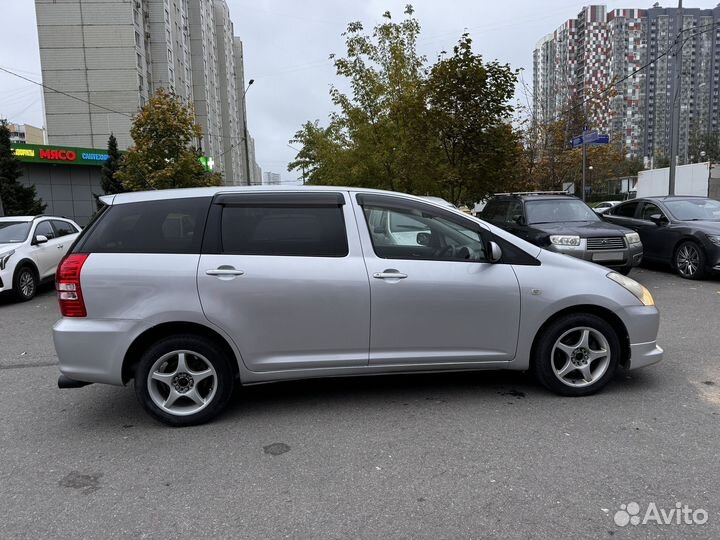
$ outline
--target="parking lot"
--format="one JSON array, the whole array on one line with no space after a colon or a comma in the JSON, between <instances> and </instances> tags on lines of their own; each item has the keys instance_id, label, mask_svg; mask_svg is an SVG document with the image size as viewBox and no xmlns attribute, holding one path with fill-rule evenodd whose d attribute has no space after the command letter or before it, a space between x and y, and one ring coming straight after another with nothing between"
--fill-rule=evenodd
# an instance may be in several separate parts
<instances>
[{"instance_id":1,"label":"parking lot","mask_svg":"<svg viewBox=\"0 0 720 540\"><path fill-rule=\"evenodd\" d=\"M652 290L662 314L659 342L666 350L664 363L620 376L604 392L588 398L560 398L540 388L528 374L510 373L440 374L291 382L242 389L228 412L210 425L176 430L154 423L138 406L132 389L94 385L78 390L59 390L50 328L59 315L51 285L34 300L21 305L0 298L0 408L2 415L0 475L2 538L173 538L180 537L299 538L720 538L720 323L720 279L691 283L664 271L638 269L630 275ZM706 524L616 524L614 515L632 502L669 511L679 503L708 512Z\"/></svg>"}]
</instances>

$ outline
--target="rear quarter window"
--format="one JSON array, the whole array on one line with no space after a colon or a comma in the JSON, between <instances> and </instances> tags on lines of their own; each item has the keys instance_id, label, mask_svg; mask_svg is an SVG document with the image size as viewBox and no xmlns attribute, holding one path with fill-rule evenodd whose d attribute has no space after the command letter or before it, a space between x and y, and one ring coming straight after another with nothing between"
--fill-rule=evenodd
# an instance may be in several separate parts
<instances>
[{"instance_id":1,"label":"rear quarter window","mask_svg":"<svg viewBox=\"0 0 720 540\"><path fill-rule=\"evenodd\" d=\"M211 198L189 198L158 201L151 201L114 205L109 207L88 233L74 248L74 252L107 253L154 253L177 254L199 254L205 222Z\"/></svg>"}]
</instances>

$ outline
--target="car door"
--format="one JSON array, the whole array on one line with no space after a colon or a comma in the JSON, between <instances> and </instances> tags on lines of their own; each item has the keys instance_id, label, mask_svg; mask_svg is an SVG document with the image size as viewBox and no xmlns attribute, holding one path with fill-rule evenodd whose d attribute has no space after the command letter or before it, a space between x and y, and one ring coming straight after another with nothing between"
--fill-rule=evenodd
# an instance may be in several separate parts
<instances>
[{"instance_id":1,"label":"car door","mask_svg":"<svg viewBox=\"0 0 720 540\"><path fill-rule=\"evenodd\" d=\"M667 220L667 214L657 205L648 201L644 201L640 207L639 218L635 225L635 229L640 235L643 246L643 250L645 258L658 259L669 259L671 255L672 247L675 243L675 235L669 226L669 220L659 225L651 220L651 216L655 215L659 215L663 217Z\"/></svg>"},{"instance_id":2,"label":"car door","mask_svg":"<svg viewBox=\"0 0 720 540\"><path fill-rule=\"evenodd\" d=\"M60 241L56 237L56 233L50 220L43 220L37 222L32 238L32 254L37 266L40 279L44 279L54 274L59 261L58 254ZM48 241L41 244L36 243L35 238L39 235L45 236Z\"/></svg>"},{"instance_id":3,"label":"car door","mask_svg":"<svg viewBox=\"0 0 720 540\"><path fill-rule=\"evenodd\" d=\"M451 212L402 197L359 193L353 201L360 225L359 230L370 281L371 300L370 349L370 365L454 365L512 360L516 350L520 312L520 294L518 282L511 265L487 263L485 234L480 224ZM391 222L396 214L423 224L430 233L420 232L414 241L385 243L382 236L374 233L370 223L381 221L381 215L388 215Z\"/></svg>"},{"instance_id":4,"label":"car door","mask_svg":"<svg viewBox=\"0 0 720 540\"><path fill-rule=\"evenodd\" d=\"M635 200L623 203L608 210L602 214L602 219L610 222L636 230L639 225L639 221L636 216L637 216L641 201Z\"/></svg>"},{"instance_id":5,"label":"car door","mask_svg":"<svg viewBox=\"0 0 720 540\"><path fill-rule=\"evenodd\" d=\"M55 254L56 256L55 267L54 272L58 264L67 253L70 247L78 236L79 232L73 224L64 220L52 220L52 224L58 241L56 245L57 249Z\"/></svg>"},{"instance_id":6,"label":"car door","mask_svg":"<svg viewBox=\"0 0 720 540\"><path fill-rule=\"evenodd\" d=\"M212 204L198 270L198 289L205 316L233 338L248 369L259 372L296 369L343 368L368 365L370 289L352 208L343 192L275 193L224 194L216 197Z\"/></svg>"}]
</instances>

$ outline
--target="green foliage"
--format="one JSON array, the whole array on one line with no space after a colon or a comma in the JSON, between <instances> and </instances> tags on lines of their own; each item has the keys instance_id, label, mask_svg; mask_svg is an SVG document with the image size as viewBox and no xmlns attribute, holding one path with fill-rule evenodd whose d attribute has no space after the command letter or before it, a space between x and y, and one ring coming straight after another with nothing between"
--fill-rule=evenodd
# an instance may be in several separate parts
<instances>
[{"instance_id":1,"label":"green foliage","mask_svg":"<svg viewBox=\"0 0 720 540\"><path fill-rule=\"evenodd\" d=\"M689 139L688 157L690 162L695 163L709 161L712 163L720 163L720 134L716 132L703 133L695 130L691 135ZM704 151L704 155L700 154Z\"/></svg>"},{"instance_id":2,"label":"green foliage","mask_svg":"<svg viewBox=\"0 0 720 540\"><path fill-rule=\"evenodd\" d=\"M506 65L482 62L482 56L472 53L470 35L464 34L450 57L440 57L432 67L416 50L420 27L411 6L406 6L404 20L395 23L387 11L383 16L384 20L368 35L360 22L350 23L345 33L346 57L333 57L338 76L344 79L349 90L346 94L334 85L329 93L336 110L330 115L327 128L316 122L306 122L290 142L302 144L302 149L287 170L305 170L310 184L339 184L395 190L424 195L437 195L456 203L478 200L490 192L505 190L518 179L518 159L522 151L519 134L509 125L512 108L508 103L513 93L516 74Z\"/></svg>"},{"instance_id":3,"label":"green foliage","mask_svg":"<svg viewBox=\"0 0 720 540\"><path fill-rule=\"evenodd\" d=\"M131 133L135 146L129 149L114 177L126 191L133 191L220 185L222 179L219 174L207 172L199 161L201 154L194 144L202 137L202 131L195 121L194 112L191 106L184 104L181 99L161 88L150 99L134 118Z\"/></svg>"},{"instance_id":4,"label":"green foliage","mask_svg":"<svg viewBox=\"0 0 720 540\"><path fill-rule=\"evenodd\" d=\"M0 119L0 199L3 205L4 211L7 216L29 215L35 215L43 213L46 207L41 200L36 199L36 190L34 186L25 187L17 181L22 175L20 164L11 153L10 132L5 119Z\"/></svg>"},{"instance_id":5,"label":"green foliage","mask_svg":"<svg viewBox=\"0 0 720 540\"><path fill-rule=\"evenodd\" d=\"M122 161L122 156L118 149L117 140L112 133L108 140L108 144L107 148L109 157L104 163L101 170L101 184L104 194L113 194L120 193L125 191L122 184L114 176L119 169Z\"/></svg>"}]
</instances>

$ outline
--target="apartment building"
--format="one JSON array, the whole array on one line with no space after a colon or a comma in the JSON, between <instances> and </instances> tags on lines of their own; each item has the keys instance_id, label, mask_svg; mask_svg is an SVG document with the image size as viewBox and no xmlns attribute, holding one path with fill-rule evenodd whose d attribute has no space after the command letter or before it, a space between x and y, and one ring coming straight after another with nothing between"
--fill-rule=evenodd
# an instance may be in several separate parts
<instances>
[{"instance_id":1,"label":"apartment building","mask_svg":"<svg viewBox=\"0 0 720 540\"><path fill-rule=\"evenodd\" d=\"M131 146L130 128L132 116L145 104L152 93L162 86L194 106L204 136L198 143L202 153L212 159L216 171L223 174L227 184L248 184L249 180L243 160L245 127L243 90L237 87L238 73L243 71L242 47L236 48L229 8L223 0L35 0L43 81L48 142L52 144L101 148L105 146L110 133L114 133L122 150ZM238 141L227 146L225 141Z\"/></svg>"}]
</instances>

